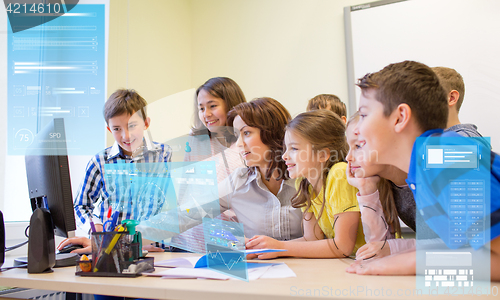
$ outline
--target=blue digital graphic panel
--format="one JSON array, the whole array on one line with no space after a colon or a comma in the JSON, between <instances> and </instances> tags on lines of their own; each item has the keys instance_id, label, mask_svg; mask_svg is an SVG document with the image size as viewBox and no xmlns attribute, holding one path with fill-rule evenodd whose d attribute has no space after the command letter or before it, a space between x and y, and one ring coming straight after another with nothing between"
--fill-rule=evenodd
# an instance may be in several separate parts
<instances>
[{"instance_id":1,"label":"blue digital graphic panel","mask_svg":"<svg viewBox=\"0 0 500 300\"><path fill-rule=\"evenodd\" d=\"M206 249L207 264L208 268L248 282L248 276L245 247L243 224L216 219L203 219L203 227Z\"/></svg>"},{"instance_id":2,"label":"blue digital graphic panel","mask_svg":"<svg viewBox=\"0 0 500 300\"><path fill-rule=\"evenodd\" d=\"M416 180L417 228L417 287L427 294L488 294L490 286L490 252L489 248L490 234L490 187L491 183L489 138L445 137L438 137L418 138L416 144ZM431 239L424 234L429 227L439 237Z\"/></svg>"},{"instance_id":3,"label":"blue digital graphic panel","mask_svg":"<svg viewBox=\"0 0 500 300\"><path fill-rule=\"evenodd\" d=\"M30 145L38 131L55 118L64 118L66 127L66 142L69 155L90 155L102 150L105 137L104 123L102 112L105 96L105 5L88 5L78 4L70 12L35 27L26 22L27 29L14 33L9 23L8 35L8 155L24 155L25 148ZM10 23L17 27L23 27L24 21L34 17L27 14L9 14Z\"/></svg>"},{"instance_id":4,"label":"blue digital graphic panel","mask_svg":"<svg viewBox=\"0 0 500 300\"><path fill-rule=\"evenodd\" d=\"M160 162L156 163L127 163L105 164L105 181L108 189L110 204L114 211L127 212L121 219L133 219L139 221L147 220L163 211L168 211L176 208L177 204L176 198L171 176L171 166L167 163ZM177 221L173 219L173 224L177 225ZM178 226L174 226L173 228L178 228Z\"/></svg>"},{"instance_id":5,"label":"blue digital graphic panel","mask_svg":"<svg viewBox=\"0 0 500 300\"><path fill-rule=\"evenodd\" d=\"M110 200L114 209L137 212L129 217L140 221L138 228L142 233L143 237L155 241L164 241L187 230L202 224L203 218L214 218L220 214L215 162L207 162L176 162L164 163L110 164L105 166L106 174L106 184L113 184ZM203 230L197 238L203 242ZM196 243L195 239L189 239L189 242Z\"/></svg>"}]
</instances>

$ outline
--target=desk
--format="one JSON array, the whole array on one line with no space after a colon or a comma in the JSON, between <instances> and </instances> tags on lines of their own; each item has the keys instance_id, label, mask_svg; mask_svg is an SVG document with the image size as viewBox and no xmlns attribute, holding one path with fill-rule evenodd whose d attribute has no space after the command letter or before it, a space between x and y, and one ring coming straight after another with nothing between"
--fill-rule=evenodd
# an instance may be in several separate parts
<instances>
[{"instance_id":1,"label":"desk","mask_svg":"<svg viewBox=\"0 0 500 300\"><path fill-rule=\"evenodd\" d=\"M236 280L223 281L151 278L152 277L124 278L80 277L74 275L75 267L57 268L53 273L43 274L27 274L26 269L15 269L0 273L0 286L14 286L28 288L95 294L101 294L140 298L167 299L201 299L205 300L214 299L282 299L289 298L308 299L320 297L324 298L349 299L420 299L424 298L441 299L464 299L468 296L455 297L446 295L435 297L413 295L416 281L414 276L362 276L346 273L345 268L353 261L349 259L286 259L275 260L285 263L297 274L297 278L269 279L263 279L247 282ZM185 253L150 253L157 261L190 255ZM493 283L492 288L498 291L500 283ZM480 299L499 299L492 296L484 297ZM471 300L478 296L469 296ZM8 266L11 262L7 261L5 265Z\"/></svg>"}]
</instances>

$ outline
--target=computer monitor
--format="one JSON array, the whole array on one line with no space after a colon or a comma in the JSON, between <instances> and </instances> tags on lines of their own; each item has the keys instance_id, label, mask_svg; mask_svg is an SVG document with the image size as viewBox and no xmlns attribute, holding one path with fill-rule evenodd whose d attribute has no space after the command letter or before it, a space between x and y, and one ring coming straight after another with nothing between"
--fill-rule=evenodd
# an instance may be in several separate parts
<instances>
[{"instance_id":1,"label":"computer monitor","mask_svg":"<svg viewBox=\"0 0 500 300\"><path fill-rule=\"evenodd\" d=\"M64 125L64 118L55 118L41 130L37 134L33 142L26 151L25 161L29 195L33 212L30 222L30 233L28 249L28 273L37 273L49 271L54 266L73 265L78 256L74 254L55 256L55 247L54 234L63 237L73 237L76 229L72 197L71 186Z\"/></svg>"},{"instance_id":2,"label":"computer monitor","mask_svg":"<svg viewBox=\"0 0 500 300\"><path fill-rule=\"evenodd\" d=\"M66 138L63 118L55 118L38 133L32 146L28 148L25 158L29 195L33 212L37 207L37 203L42 205L45 200L50 212L55 230L55 234L62 237L69 237L73 236L76 229L73 204L69 167L66 144Z\"/></svg>"}]
</instances>

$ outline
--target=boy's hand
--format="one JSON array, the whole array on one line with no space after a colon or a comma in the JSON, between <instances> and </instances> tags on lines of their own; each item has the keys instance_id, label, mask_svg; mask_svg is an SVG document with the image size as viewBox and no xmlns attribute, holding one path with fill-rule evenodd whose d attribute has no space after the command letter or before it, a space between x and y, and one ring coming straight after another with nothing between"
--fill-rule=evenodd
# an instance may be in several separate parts
<instances>
[{"instance_id":1,"label":"boy's hand","mask_svg":"<svg viewBox=\"0 0 500 300\"><path fill-rule=\"evenodd\" d=\"M247 249L283 249L283 242L274 239L267 236L256 235L247 241L246 246ZM280 256L281 252L271 252L273 253L268 253L256 254L256 258L263 259L268 259L275 258ZM248 255L247 258L254 258L255 256L251 255Z\"/></svg>"},{"instance_id":2,"label":"boy's hand","mask_svg":"<svg viewBox=\"0 0 500 300\"><path fill-rule=\"evenodd\" d=\"M82 248L71 251L71 253L86 254L90 253L92 252L91 243L90 239L89 239L85 237L75 237L71 238L68 238L63 240L57 247L58 251L64 248L65 246L70 245L81 245L84 247Z\"/></svg>"},{"instance_id":3,"label":"boy's hand","mask_svg":"<svg viewBox=\"0 0 500 300\"><path fill-rule=\"evenodd\" d=\"M359 191L359 195L362 196L369 195L377 191L377 185L380 180L380 177L378 176L363 177L359 178L355 177L351 168L351 164L352 163L348 162L348 166L346 169L346 174L348 182L350 185L356 187Z\"/></svg>"},{"instance_id":4,"label":"boy's hand","mask_svg":"<svg viewBox=\"0 0 500 300\"><path fill-rule=\"evenodd\" d=\"M157 247L151 244L146 244L148 245L143 245L143 250L147 250L149 252L164 252L165 250L159 247Z\"/></svg>"},{"instance_id":5,"label":"boy's hand","mask_svg":"<svg viewBox=\"0 0 500 300\"><path fill-rule=\"evenodd\" d=\"M95 224L96 233L97 232L103 232L103 225L101 224Z\"/></svg>"},{"instance_id":6,"label":"boy's hand","mask_svg":"<svg viewBox=\"0 0 500 300\"><path fill-rule=\"evenodd\" d=\"M382 258L374 258L369 260L357 261L346 268L346 272L351 273L355 273L359 275L415 275L416 271L416 251L407 251L409 252L398 253Z\"/></svg>"},{"instance_id":7,"label":"boy's hand","mask_svg":"<svg viewBox=\"0 0 500 300\"><path fill-rule=\"evenodd\" d=\"M372 258L379 258L387 256L391 254L390 252L390 248L387 242L385 241L379 241L375 242L367 243L357 250L356 254L356 260L360 261Z\"/></svg>"}]
</instances>

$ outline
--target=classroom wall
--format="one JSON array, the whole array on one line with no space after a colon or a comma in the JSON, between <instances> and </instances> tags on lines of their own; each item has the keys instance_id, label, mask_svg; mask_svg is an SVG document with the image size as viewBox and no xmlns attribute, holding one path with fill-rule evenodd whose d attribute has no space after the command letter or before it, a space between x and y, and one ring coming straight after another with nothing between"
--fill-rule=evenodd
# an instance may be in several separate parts
<instances>
[{"instance_id":1,"label":"classroom wall","mask_svg":"<svg viewBox=\"0 0 500 300\"><path fill-rule=\"evenodd\" d=\"M293 115L305 110L308 99L320 93L334 93L347 102L347 87L343 16L343 7L366 2L350 0L339 1L325 0L210 0L192 0L193 34L193 85L198 85L210 77L223 75L231 77L239 83L249 100L255 97L266 96L274 97L285 105Z\"/></svg>"},{"instance_id":2,"label":"classroom wall","mask_svg":"<svg viewBox=\"0 0 500 300\"><path fill-rule=\"evenodd\" d=\"M129 1L111 0L110 25L108 95L117 88L126 86L137 89L154 108L149 113L152 118L151 130L155 140L165 141L187 133L192 122L194 89L211 77L224 76L233 78L242 88L248 100L262 96L274 97L285 105L293 115L305 110L307 100L320 93L333 93L347 101L347 88L343 16L343 7L363 3L359 0L197 0ZM108 133L108 146L114 142Z\"/></svg>"},{"instance_id":3,"label":"classroom wall","mask_svg":"<svg viewBox=\"0 0 500 300\"><path fill-rule=\"evenodd\" d=\"M261 96L271 96L282 102L294 115L304 110L308 99L319 93L334 93L347 102L347 89L343 17L343 7L366 2L361 0L128 0L110 0L110 12L107 95L119 88L135 88L150 104L149 114L152 118L151 134L156 141L165 141L187 133L192 122L194 89L212 76L231 76L240 84L248 99ZM4 207L4 199L19 199L19 193L27 193L25 176L11 177L12 171L20 168L16 160L6 158L6 140L7 120L6 101L0 101L0 139L4 146L0 148L0 208ZM0 40L0 57L7 57L6 13L3 9L0 13ZM86 159L82 159L71 166L74 191L83 176ZM0 98L7 99L6 60L0 63ZM29 202L22 201L18 204L9 201L9 205L25 205L29 217ZM19 183L19 188L12 188L11 183L6 184L7 177L13 183ZM106 142L109 147L114 141L109 134Z\"/></svg>"},{"instance_id":4,"label":"classroom wall","mask_svg":"<svg viewBox=\"0 0 500 300\"><path fill-rule=\"evenodd\" d=\"M191 1L187 0L110 0L110 29L108 67L108 97L118 88L134 88L150 103L163 99L163 104L156 112L152 122L153 127L160 127L164 130L171 131L172 124L181 123L179 127L188 129L191 122L182 119L183 114L176 114L179 112L192 111L192 104L178 103L165 97L190 89L192 85L192 50ZM114 141L112 136L108 132L106 144L111 145ZM168 134L174 136L181 132L176 130Z\"/></svg>"}]
</instances>

